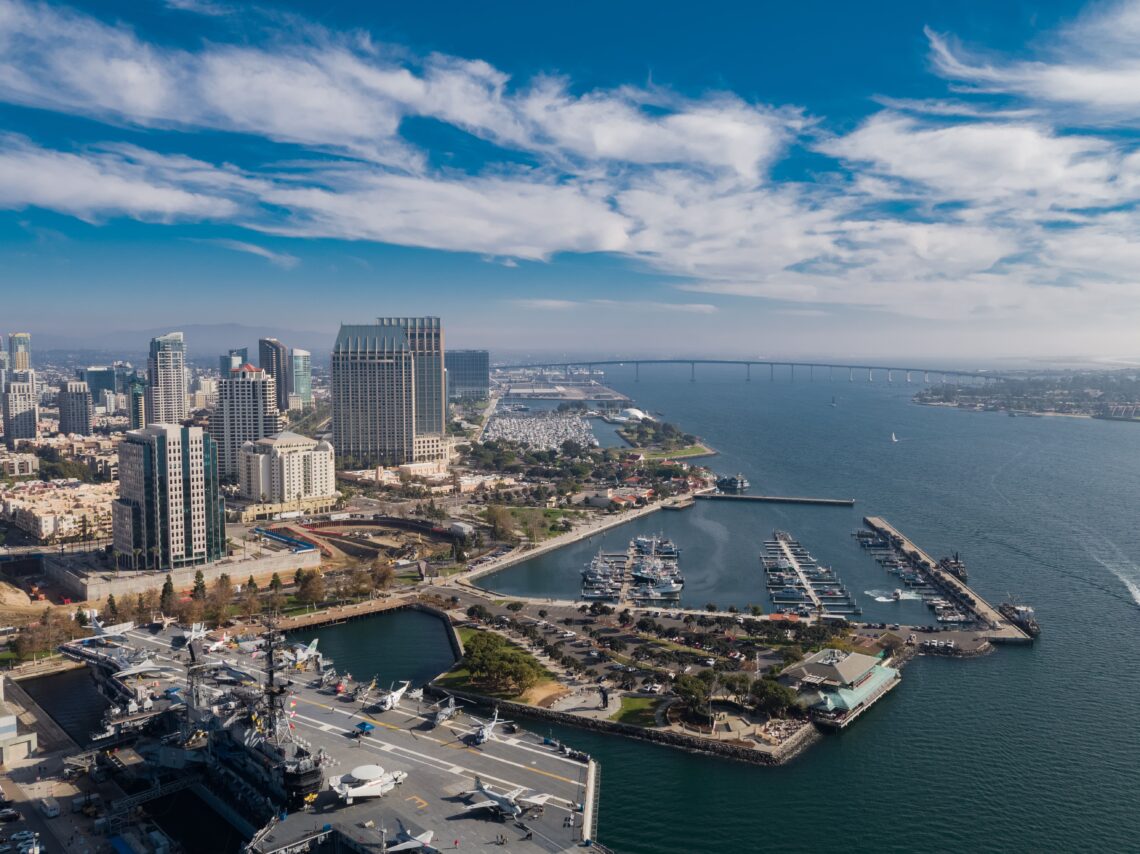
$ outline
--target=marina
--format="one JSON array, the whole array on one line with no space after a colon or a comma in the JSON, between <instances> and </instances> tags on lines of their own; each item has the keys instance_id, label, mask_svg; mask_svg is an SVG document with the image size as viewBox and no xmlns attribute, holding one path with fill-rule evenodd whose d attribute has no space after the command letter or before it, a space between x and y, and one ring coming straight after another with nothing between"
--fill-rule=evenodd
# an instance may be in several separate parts
<instances>
[{"instance_id":1,"label":"marina","mask_svg":"<svg viewBox=\"0 0 1140 854\"><path fill-rule=\"evenodd\" d=\"M1003 605L1001 609L995 608L967 585L968 574L963 563L957 556L936 561L881 517L865 517L864 523L870 531L859 531L855 535L863 548L880 553L877 558L889 571L893 571L905 585L917 592L934 612L938 623L979 627L990 641L997 643L1030 643L1039 631L1032 610L1024 606Z\"/></svg>"},{"instance_id":2,"label":"marina","mask_svg":"<svg viewBox=\"0 0 1140 854\"><path fill-rule=\"evenodd\" d=\"M766 575L766 586L771 600L779 612L807 617L815 615L820 617L862 614L862 610L853 596L830 567L821 566L809 552L787 532L776 530L771 539L764 541L760 562Z\"/></svg>"},{"instance_id":3,"label":"marina","mask_svg":"<svg viewBox=\"0 0 1140 854\"><path fill-rule=\"evenodd\" d=\"M672 541L662 535L638 535L632 539L626 552L598 552L582 572L581 598L587 600L648 604L664 602L679 603L684 584L679 565L680 551Z\"/></svg>"}]
</instances>

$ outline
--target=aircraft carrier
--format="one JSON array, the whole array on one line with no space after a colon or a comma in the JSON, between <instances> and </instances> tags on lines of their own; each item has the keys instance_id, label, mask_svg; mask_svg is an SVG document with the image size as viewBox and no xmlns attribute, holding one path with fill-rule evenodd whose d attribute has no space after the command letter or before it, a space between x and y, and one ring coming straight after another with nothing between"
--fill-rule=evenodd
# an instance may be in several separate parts
<instances>
[{"instance_id":1,"label":"aircraft carrier","mask_svg":"<svg viewBox=\"0 0 1140 854\"><path fill-rule=\"evenodd\" d=\"M309 649L289 646L276 630L238 644L160 623L147 627L128 627L115 635L64 644L65 654L88 662L97 681L114 704L90 752L73 764L110 761L110 771L129 767L133 784L128 797L108 805L108 834L150 798L190 787L246 835L245 852L276 854L308 852L440 850L554 852L601 846L595 840L600 771L594 761L551 740L501 723L486 735L487 715L476 718L462 705L447 721L435 726L435 706L413 689L396 698L373 684L354 684Z\"/></svg>"}]
</instances>

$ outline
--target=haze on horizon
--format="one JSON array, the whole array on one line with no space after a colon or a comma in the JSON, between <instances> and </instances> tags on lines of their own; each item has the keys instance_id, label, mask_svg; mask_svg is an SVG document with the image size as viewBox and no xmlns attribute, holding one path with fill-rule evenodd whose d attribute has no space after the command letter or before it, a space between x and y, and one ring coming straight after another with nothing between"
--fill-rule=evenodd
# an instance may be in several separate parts
<instances>
[{"instance_id":1,"label":"haze on horizon","mask_svg":"<svg viewBox=\"0 0 1140 854\"><path fill-rule=\"evenodd\" d=\"M0 0L0 266L6 329L82 344L122 331L233 323L333 336L338 323L395 314L437 314L446 321L449 344L505 351L948 360L1123 359L1137 354L1140 169L1140 3L941 4L895 2L875 8L769 9L637 3L490 16L460 3L364 11L346 2L251 8L218 0L66 4Z\"/></svg>"}]
</instances>

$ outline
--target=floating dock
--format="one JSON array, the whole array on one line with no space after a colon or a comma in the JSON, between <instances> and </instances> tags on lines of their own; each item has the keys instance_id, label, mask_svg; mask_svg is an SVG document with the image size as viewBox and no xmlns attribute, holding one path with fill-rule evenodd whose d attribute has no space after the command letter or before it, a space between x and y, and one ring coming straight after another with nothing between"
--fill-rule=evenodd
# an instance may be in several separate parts
<instances>
[{"instance_id":1,"label":"floating dock","mask_svg":"<svg viewBox=\"0 0 1140 854\"><path fill-rule=\"evenodd\" d=\"M901 552L917 563L931 580L952 596L961 606L967 608L985 629L987 639L995 643L1031 643L1031 637L1012 623L962 580L939 568L937 562L882 517L864 517L864 525L891 540Z\"/></svg>"},{"instance_id":2,"label":"floating dock","mask_svg":"<svg viewBox=\"0 0 1140 854\"><path fill-rule=\"evenodd\" d=\"M786 496L754 495L719 493L695 493L694 498L704 500L733 501L803 505L850 507L855 505L855 498L844 499Z\"/></svg>"},{"instance_id":3,"label":"floating dock","mask_svg":"<svg viewBox=\"0 0 1140 854\"><path fill-rule=\"evenodd\" d=\"M813 614L828 615L858 614L862 611L853 597L830 567L822 567L806 549L787 532L775 531L771 540L764 541L761 562L767 576L766 584L771 601L778 606L796 606Z\"/></svg>"}]
</instances>

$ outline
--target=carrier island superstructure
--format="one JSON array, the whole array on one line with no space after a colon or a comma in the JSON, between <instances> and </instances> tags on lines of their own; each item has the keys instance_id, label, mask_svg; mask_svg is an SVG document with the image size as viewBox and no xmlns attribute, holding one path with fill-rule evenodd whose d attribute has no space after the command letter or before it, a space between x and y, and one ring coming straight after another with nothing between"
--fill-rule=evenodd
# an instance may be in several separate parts
<instances>
[{"instance_id":1,"label":"carrier island superstructure","mask_svg":"<svg viewBox=\"0 0 1140 854\"><path fill-rule=\"evenodd\" d=\"M599 846L595 840L600 769L589 757L517 728L491 728L463 711L438 724L432 701L403 683L384 690L375 680L356 682L309 647L289 646L275 628L241 642L193 636L198 632L158 624L128 629L115 636L74 641L61 648L68 656L86 661L112 706L89 751L72 759L72 765L127 773L127 796L108 805L105 828L109 834L130 821L147 801L190 787L244 835L246 853L273 854L312 852L433 850L457 847L470 851L558 852Z\"/></svg>"}]
</instances>

